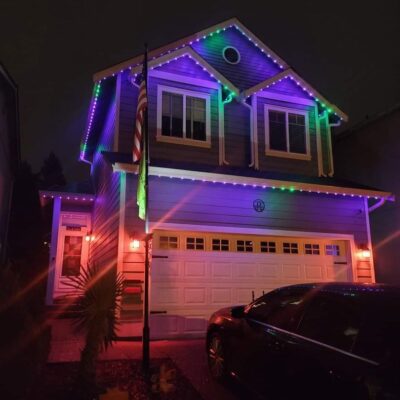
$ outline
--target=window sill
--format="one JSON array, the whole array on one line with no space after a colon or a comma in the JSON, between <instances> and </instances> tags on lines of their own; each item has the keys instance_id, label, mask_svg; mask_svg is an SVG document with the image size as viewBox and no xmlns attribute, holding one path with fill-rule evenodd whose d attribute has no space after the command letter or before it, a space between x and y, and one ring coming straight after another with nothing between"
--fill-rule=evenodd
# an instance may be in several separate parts
<instances>
[{"instance_id":1,"label":"window sill","mask_svg":"<svg viewBox=\"0 0 400 400\"><path fill-rule=\"evenodd\" d=\"M161 142L174 144L185 145L204 148L211 148L211 144L210 141L202 141L190 139L181 138L177 137L164 136L158 135L156 138L157 142Z\"/></svg>"},{"instance_id":2,"label":"window sill","mask_svg":"<svg viewBox=\"0 0 400 400\"><path fill-rule=\"evenodd\" d=\"M271 150L267 149L264 153L268 156L279 157L284 158L302 160L307 161L311 161L311 155L309 154L290 153L288 152Z\"/></svg>"}]
</instances>

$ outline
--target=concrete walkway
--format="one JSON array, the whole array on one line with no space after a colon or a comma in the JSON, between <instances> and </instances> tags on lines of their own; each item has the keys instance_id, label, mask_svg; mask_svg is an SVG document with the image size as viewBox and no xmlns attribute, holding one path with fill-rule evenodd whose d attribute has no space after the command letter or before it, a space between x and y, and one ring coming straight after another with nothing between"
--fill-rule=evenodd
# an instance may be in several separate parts
<instances>
[{"instance_id":1,"label":"concrete walkway","mask_svg":"<svg viewBox=\"0 0 400 400\"><path fill-rule=\"evenodd\" d=\"M205 400L237 400L243 396L235 392L235 385L228 387L220 385L213 381L208 372L207 361L204 339L191 339L189 340L174 340L152 341L150 348L151 358L168 358L172 359L185 376L189 379L195 388ZM67 362L78 361L80 357L80 353L84 343L83 337L82 337L73 332L70 319L59 319L52 321L52 340L50 353L48 362ZM141 355L142 349L141 342L127 341L118 341L115 345L100 355L100 359L105 360L128 359L141 359Z\"/></svg>"}]
</instances>

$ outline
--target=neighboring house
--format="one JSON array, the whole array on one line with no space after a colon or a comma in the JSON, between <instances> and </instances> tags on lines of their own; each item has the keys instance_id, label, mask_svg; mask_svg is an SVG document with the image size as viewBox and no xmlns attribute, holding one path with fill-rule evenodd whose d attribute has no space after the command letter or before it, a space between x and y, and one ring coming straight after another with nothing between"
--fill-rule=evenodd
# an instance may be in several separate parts
<instances>
[{"instance_id":1,"label":"neighboring house","mask_svg":"<svg viewBox=\"0 0 400 400\"><path fill-rule=\"evenodd\" d=\"M8 227L9 227L10 210L12 198L14 178L20 161L18 98L17 86L2 64L0 64L0 265L6 260Z\"/></svg>"},{"instance_id":2,"label":"neighboring house","mask_svg":"<svg viewBox=\"0 0 400 400\"><path fill-rule=\"evenodd\" d=\"M368 185L376 186L386 190L390 190L396 196L400 196L400 176L399 172L400 150L400 104L387 112L365 121L351 129L337 135L334 142L336 167L336 175ZM371 229L376 275L376 279L381 282L400 284L400 267L399 260L400 236L399 224L400 218L400 208L396 203L386 202L386 204L371 214Z\"/></svg>"},{"instance_id":3,"label":"neighboring house","mask_svg":"<svg viewBox=\"0 0 400 400\"><path fill-rule=\"evenodd\" d=\"M374 282L375 276L373 260L368 251L371 247L367 198L377 201L391 197L389 193L335 179L331 145L331 126L347 119L346 115L326 99L238 21L232 19L150 52L148 88L150 149L149 218L153 234L150 291L151 333L153 338L203 334L209 314L223 306L244 303L278 286L300 282L341 281ZM137 216L136 195L138 166L132 163L133 137L142 55L132 59L95 74L95 84L80 159L90 164L96 196L42 192L42 196L54 196L54 221L51 253L54 260L48 293L50 301L67 293L66 276L78 274L88 259L106 268L116 268L125 275L129 286L122 304L129 317L142 314L141 300L144 265L144 224Z\"/></svg>"}]
</instances>

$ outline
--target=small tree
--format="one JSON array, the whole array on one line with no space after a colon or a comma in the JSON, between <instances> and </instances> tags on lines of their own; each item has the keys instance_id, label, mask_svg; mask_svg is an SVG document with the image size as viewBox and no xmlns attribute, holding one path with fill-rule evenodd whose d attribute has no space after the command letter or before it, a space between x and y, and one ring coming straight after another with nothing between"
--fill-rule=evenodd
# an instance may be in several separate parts
<instances>
[{"instance_id":1,"label":"small tree","mask_svg":"<svg viewBox=\"0 0 400 400\"><path fill-rule=\"evenodd\" d=\"M100 352L107 349L109 345L112 345L116 337L118 325L118 315L124 282L122 274L116 273L115 268L107 269L100 268L95 264L90 266L86 269L82 268L82 273L76 277L70 277L69 286L73 287L80 296L78 303L78 316L76 322L76 329L85 333L85 346L81 353L80 364L78 378L78 390L81 397L91 399L98 394L95 375L96 367L96 362Z\"/></svg>"},{"instance_id":2,"label":"small tree","mask_svg":"<svg viewBox=\"0 0 400 400\"><path fill-rule=\"evenodd\" d=\"M42 166L39 174L41 181L41 188L50 190L51 189L56 189L62 187L66 185L66 180L63 171L61 163L59 159L54 152L50 152L49 156L43 161L43 166Z\"/></svg>"}]
</instances>

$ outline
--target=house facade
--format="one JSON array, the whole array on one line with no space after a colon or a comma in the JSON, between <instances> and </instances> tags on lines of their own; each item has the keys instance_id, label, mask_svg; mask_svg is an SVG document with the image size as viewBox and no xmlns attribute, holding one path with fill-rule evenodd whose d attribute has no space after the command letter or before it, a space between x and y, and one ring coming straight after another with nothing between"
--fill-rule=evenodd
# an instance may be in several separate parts
<instances>
[{"instance_id":1,"label":"house facade","mask_svg":"<svg viewBox=\"0 0 400 400\"><path fill-rule=\"evenodd\" d=\"M231 19L149 53L148 98L150 162L149 173L149 219L152 235L150 278L150 311L151 337L156 338L202 335L211 312L224 306L249 302L263 293L279 286L298 282L343 281L375 282L375 275L369 226L369 205L391 197L389 193L335 179L331 142L331 127L347 119L346 115L324 97L236 19ZM143 59L142 55L95 74L95 81L86 130L83 136L80 159L90 164L95 192L94 196L42 192L42 198L54 201L54 215L48 302L68 292L64 282L68 275L78 274L88 261L123 272L128 283L121 316L132 319L141 318L144 271L144 223L138 217L136 201L138 166L132 162L133 138L139 83Z\"/></svg>"},{"instance_id":2,"label":"house facade","mask_svg":"<svg viewBox=\"0 0 400 400\"><path fill-rule=\"evenodd\" d=\"M400 130L400 105L360 124L335 136L334 144L337 175L347 179L351 179L361 183L370 184L384 189L389 189L396 196L400 195L400 185L398 175L398 161L400 157L400 142L397 135ZM398 263L398 250L400 243L400 235L398 225L400 218L400 210L395 202L385 202L382 207L371 214L371 233L377 281L400 285L400 267ZM345 162L352 159L351 163Z\"/></svg>"},{"instance_id":3,"label":"house facade","mask_svg":"<svg viewBox=\"0 0 400 400\"><path fill-rule=\"evenodd\" d=\"M0 265L6 260L7 254L7 241L13 186L16 172L20 161L19 138L18 105L18 101L17 86L2 64L0 64Z\"/></svg>"}]
</instances>

